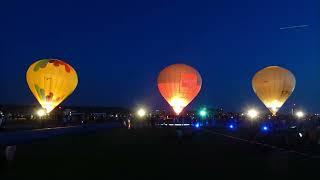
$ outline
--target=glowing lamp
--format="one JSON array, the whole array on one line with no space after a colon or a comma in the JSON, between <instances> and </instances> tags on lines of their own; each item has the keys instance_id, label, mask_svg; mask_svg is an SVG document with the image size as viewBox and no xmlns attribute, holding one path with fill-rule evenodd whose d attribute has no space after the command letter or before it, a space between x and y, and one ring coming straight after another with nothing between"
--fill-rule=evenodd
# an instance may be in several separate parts
<instances>
[{"instance_id":1,"label":"glowing lamp","mask_svg":"<svg viewBox=\"0 0 320 180\"><path fill-rule=\"evenodd\" d=\"M46 111L44 109L40 109L37 111L37 115L40 117L42 117L46 115Z\"/></svg>"},{"instance_id":2,"label":"glowing lamp","mask_svg":"<svg viewBox=\"0 0 320 180\"><path fill-rule=\"evenodd\" d=\"M146 114L146 110L141 108L141 110L140 108L137 112L137 115L141 118L145 116Z\"/></svg>"},{"instance_id":3,"label":"glowing lamp","mask_svg":"<svg viewBox=\"0 0 320 180\"><path fill-rule=\"evenodd\" d=\"M199 113L199 114L201 117L205 117L207 115L207 111L204 109L202 109Z\"/></svg>"},{"instance_id":4,"label":"glowing lamp","mask_svg":"<svg viewBox=\"0 0 320 180\"><path fill-rule=\"evenodd\" d=\"M303 118L305 116L304 112L300 111L299 110L296 114L297 117L299 118Z\"/></svg>"},{"instance_id":5,"label":"glowing lamp","mask_svg":"<svg viewBox=\"0 0 320 180\"><path fill-rule=\"evenodd\" d=\"M251 119L255 119L259 114L257 110L253 109L250 109L247 113L247 114Z\"/></svg>"}]
</instances>

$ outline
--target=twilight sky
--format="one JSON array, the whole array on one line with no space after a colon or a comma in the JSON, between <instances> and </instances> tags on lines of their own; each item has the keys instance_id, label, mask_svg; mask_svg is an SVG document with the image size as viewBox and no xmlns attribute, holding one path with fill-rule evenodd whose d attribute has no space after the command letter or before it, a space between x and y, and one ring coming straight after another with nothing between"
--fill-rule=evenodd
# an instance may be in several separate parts
<instances>
[{"instance_id":1,"label":"twilight sky","mask_svg":"<svg viewBox=\"0 0 320 180\"><path fill-rule=\"evenodd\" d=\"M158 92L156 84L157 75L165 66L176 63L183 63L193 66L202 74L203 86L199 95L190 106L195 108L204 105L211 107L223 107L230 111L240 111L249 106L258 106L262 110L266 110L252 91L251 80L256 71L271 65L278 65L288 69L295 74L297 82L295 91L288 101L287 108L295 102L309 112L320 112L320 0L270 0L266 1L248 0L241 1L237 0L153 0L67 1L63 0L47 1L33 1L4 0L0 2L0 60L2 67L0 71L0 104L34 104L35 100L28 88L25 79L25 73L30 63L43 58L56 58L64 60L73 66L78 72L79 84L74 94L70 96L64 104L73 105L90 105L134 107L141 104L157 108L168 107ZM282 27L308 24L308 27L291 29L279 29Z\"/></svg>"}]
</instances>

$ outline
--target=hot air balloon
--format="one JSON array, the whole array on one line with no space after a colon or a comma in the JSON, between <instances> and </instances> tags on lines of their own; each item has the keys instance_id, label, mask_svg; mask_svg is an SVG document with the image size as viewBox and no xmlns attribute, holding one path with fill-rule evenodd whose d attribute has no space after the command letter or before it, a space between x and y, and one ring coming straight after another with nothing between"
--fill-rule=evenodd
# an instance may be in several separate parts
<instances>
[{"instance_id":1,"label":"hot air balloon","mask_svg":"<svg viewBox=\"0 0 320 180\"><path fill-rule=\"evenodd\" d=\"M252 82L252 86L254 91L259 98L271 112L274 116L286 101L295 89L296 81L294 75L288 70L281 67L275 66L271 66L261 70L254 75Z\"/></svg>"},{"instance_id":2,"label":"hot air balloon","mask_svg":"<svg viewBox=\"0 0 320 180\"><path fill-rule=\"evenodd\" d=\"M75 89L78 83L78 79L76 71L68 64L60 60L54 59L43 59L33 63L29 68L26 74L26 79L29 87L31 91L35 97L41 105L46 111L46 113L49 113L72 93Z\"/></svg>"},{"instance_id":3,"label":"hot air balloon","mask_svg":"<svg viewBox=\"0 0 320 180\"><path fill-rule=\"evenodd\" d=\"M173 108L173 109L178 116L184 108L195 98L200 91L202 84L202 80L199 72L190 66L183 64L174 64L167 67L161 71L158 77L158 88L161 94L164 98Z\"/></svg>"}]
</instances>

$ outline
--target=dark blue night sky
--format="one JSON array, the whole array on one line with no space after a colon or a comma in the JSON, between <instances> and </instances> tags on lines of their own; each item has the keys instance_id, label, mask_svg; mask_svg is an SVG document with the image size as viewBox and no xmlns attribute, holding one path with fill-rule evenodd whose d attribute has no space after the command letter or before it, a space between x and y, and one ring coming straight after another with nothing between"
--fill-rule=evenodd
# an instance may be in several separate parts
<instances>
[{"instance_id":1,"label":"dark blue night sky","mask_svg":"<svg viewBox=\"0 0 320 180\"><path fill-rule=\"evenodd\" d=\"M267 1L211 0L204 1L172 0L157 0L71 1L62 0L48 1L32 1L5 0L0 2L0 48L1 72L0 104L34 104L35 100L29 90L25 81L25 73L30 63L43 58L56 58L65 60L77 70L79 77L79 84L74 94L64 103L72 105L91 105L132 107L143 104L156 108L167 106L159 95L156 84L157 75L166 66L178 62L188 64L198 69L203 79L203 88L191 107L206 105L210 107L222 106L229 111L241 111L245 106L257 105L264 108L251 89L251 79L255 72L268 65L280 65L292 71L296 75L297 85L294 93L290 98L287 104L297 103L310 112L320 111L320 4L320 0L271 0ZM280 30L281 27L308 24L305 28L288 29Z\"/></svg>"}]
</instances>

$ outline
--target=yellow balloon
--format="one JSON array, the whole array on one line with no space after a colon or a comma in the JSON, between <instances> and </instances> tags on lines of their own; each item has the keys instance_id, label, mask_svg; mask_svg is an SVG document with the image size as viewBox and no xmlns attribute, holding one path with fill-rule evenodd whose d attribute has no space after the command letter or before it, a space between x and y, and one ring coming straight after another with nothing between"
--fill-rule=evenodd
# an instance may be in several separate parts
<instances>
[{"instance_id":1,"label":"yellow balloon","mask_svg":"<svg viewBox=\"0 0 320 180\"><path fill-rule=\"evenodd\" d=\"M257 72L253 78L252 82L252 86L254 91L259 98L270 111L274 116L290 96L293 92L295 88L296 82L294 75L288 70L281 67L275 66L271 66L261 70Z\"/></svg>"},{"instance_id":2,"label":"yellow balloon","mask_svg":"<svg viewBox=\"0 0 320 180\"><path fill-rule=\"evenodd\" d=\"M75 89L78 83L78 79L77 74L73 67L66 63L60 60L54 59L43 59L33 63L29 68L26 75L26 79L29 87L31 91L35 97L44 109L49 113L57 106L69 96Z\"/></svg>"}]
</instances>

